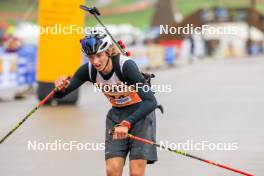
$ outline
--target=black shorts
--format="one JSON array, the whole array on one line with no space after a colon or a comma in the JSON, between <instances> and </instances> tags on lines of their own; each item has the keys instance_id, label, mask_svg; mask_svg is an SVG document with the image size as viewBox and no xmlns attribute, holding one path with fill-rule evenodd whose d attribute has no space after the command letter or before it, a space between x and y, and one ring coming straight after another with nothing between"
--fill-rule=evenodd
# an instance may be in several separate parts
<instances>
[{"instance_id":1,"label":"black shorts","mask_svg":"<svg viewBox=\"0 0 264 176\"><path fill-rule=\"evenodd\" d=\"M114 108L110 109L107 115L106 122L105 145L105 158L106 160L110 158L117 157L123 157L125 160L129 152L129 159L132 160L142 159L147 161L148 164L151 164L157 161L157 148L149 144L145 144L141 142L131 139L113 140L112 135L109 134L109 130L133 113L137 109L137 105L124 108ZM155 111L147 115L147 117L142 117L142 119L135 123L132 128L129 132L133 135L146 139L156 142L156 118Z\"/></svg>"}]
</instances>

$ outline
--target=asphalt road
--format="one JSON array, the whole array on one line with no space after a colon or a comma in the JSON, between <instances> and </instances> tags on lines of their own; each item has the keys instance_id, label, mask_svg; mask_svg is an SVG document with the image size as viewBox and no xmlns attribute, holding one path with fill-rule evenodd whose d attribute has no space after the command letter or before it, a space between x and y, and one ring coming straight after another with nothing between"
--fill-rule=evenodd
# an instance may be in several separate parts
<instances>
[{"instance_id":1,"label":"asphalt road","mask_svg":"<svg viewBox=\"0 0 264 176\"><path fill-rule=\"evenodd\" d=\"M235 149L227 151L211 150L207 147L203 150L188 150L189 153L261 176L264 172L264 58L248 58L244 59L230 59L206 60L190 65L182 65L176 68L155 71L157 76L153 84L167 84L171 86L172 92L168 93L157 93L158 100L165 108L164 116L157 112L157 140L173 144L200 143L204 141L215 144L222 143L226 145L235 145ZM0 176L55 176L59 175L68 176L76 175L81 176L105 174L104 153L101 146L104 139L104 129L105 115L110 106L103 95L93 92L92 86L84 85L81 89L81 95L78 106L44 106L39 110L9 138L0 147ZM189 158L165 151L159 151L159 161L155 164L148 167L146 175L156 176L165 175L194 176L233 176L240 175ZM4 136L19 120L37 104L37 99L33 96L24 100L11 102L0 103L0 136ZM57 140L64 144L72 141L83 144L87 143L88 149L79 151L75 148L71 151L60 150L54 151L41 151L44 143L53 143ZM29 143L34 144L34 140L39 146L39 151L28 150ZM128 175L128 167L126 166L124 175ZM95 151L91 151L92 147Z\"/></svg>"}]
</instances>

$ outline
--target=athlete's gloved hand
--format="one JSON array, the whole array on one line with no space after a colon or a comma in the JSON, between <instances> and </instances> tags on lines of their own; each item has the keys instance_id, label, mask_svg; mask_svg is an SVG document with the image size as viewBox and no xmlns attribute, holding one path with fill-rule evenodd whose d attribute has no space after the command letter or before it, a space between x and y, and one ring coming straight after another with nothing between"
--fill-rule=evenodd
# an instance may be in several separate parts
<instances>
[{"instance_id":1,"label":"athlete's gloved hand","mask_svg":"<svg viewBox=\"0 0 264 176\"><path fill-rule=\"evenodd\" d=\"M65 76L61 76L57 79L56 79L54 83L55 87L57 87L61 90L63 90L68 87L70 83L69 78L70 77Z\"/></svg>"},{"instance_id":2,"label":"athlete's gloved hand","mask_svg":"<svg viewBox=\"0 0 264 176\"><path fill-rule=\"evenodd\" d=\"M113 139L115 140L119 140L126 139L128 134L128 127L120 126L116 127L115 126L115 130L113 135Z\"/></svg>"},{"instance_id":3,"label":"athlete's gloved hand","mask_svg":"<svg viewBox=\"0 0 264 176\"><path fill-rule=\"evenodd\" d=\"M130 130L131 126L129 122L124 120L125 121L123 121L119 124L114 127L113 134L113 139L115 140L119 140L126 139L128 136L128 131Z\"/></svg>"}]
</instances>

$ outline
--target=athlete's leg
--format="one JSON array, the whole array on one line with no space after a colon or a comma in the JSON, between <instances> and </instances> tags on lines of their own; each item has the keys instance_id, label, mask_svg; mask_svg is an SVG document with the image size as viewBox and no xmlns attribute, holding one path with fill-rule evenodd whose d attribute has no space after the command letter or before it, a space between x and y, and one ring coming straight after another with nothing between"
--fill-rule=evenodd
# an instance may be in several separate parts
<instances>
[{"instance_id":1,"label":"athlete's leg","mask_svg":"<svg viewBox=\"0 0 264 176\"><path fill-rule=\"evenodd\" d=\"M109 130L113 128L117 123L112 120L112 119L116 119L118 114L115 110L111 109L108 114L106 120L105 142L105 152L106 170L107 176L121 176L126 158L129 150L128 141L127 139L121 140L113 140L113 138L111 134L109 134Z\"/></svg>"},{"instance_id":2,"label":"athlete's leg","mask_svg":"<svg viewBox=\"0 0 264 176\"><path fill-rule=\"evenodd\" d=\"M147 164L147 160L143 160L139 159L140 160L130 160L130 176L144 176L145 174L145 169Z\"/></svg>"},{"instance_id":3,"label":"athlete's leg","mask_svg":"<svg viewBox=\"0 0 264 176\"><path fill-rule=\"evenodd\" d=\"M122 176L123 169L124 165L124 158L120 157L116 157L108 159L106 161L106 170L107 176Z\"/></svg>"},{"instance_id":4,"label":"athlete's leg","mask_svg":"<svg viewBox=\"0 0 264 176\"><path fill-rule=\"evenodd\" d=\"M147 164L151 164L157 161L157 151L156 147L148 144L142 143L142 142L131 139L130 140L130 145L131 143L130 150L130 155L129 157L130 161L133 160L146 160ZM139 121L135 123L135 124L131 131L131 134L148 140L155 141L156 141L156 127L155 114L156 113L152 112L146 118Z\"/></svg>"}]
</instances>

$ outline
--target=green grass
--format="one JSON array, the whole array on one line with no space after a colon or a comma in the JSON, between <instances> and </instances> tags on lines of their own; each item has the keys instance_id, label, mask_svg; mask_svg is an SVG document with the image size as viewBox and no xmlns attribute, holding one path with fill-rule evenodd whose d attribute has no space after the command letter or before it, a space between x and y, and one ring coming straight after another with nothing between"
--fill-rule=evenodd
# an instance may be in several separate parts
<instances>
[{"instance_id":1,"label":"green grass","mask_svg":"<svg viewBox=\"0 0 264 176\"><path fill-rule=\"evenodd\" d=\"M183 16L188 16L194 11L200 8L212 7L216 6L225 7L248 7L251 1L247 0L235 0L231 1L227 0L173 0L176 7L180 12L182 12ZM122 15L104 16L102 18L103 22L107 24L116 24L129 23L135 26L140 27L148 27L151 22L154 11L153 7L140 12L130 13L120 14ZM0 12L27 12L31 6L33 12L37 12L37 4L33 5L35 0L0 0ZM103 8L116 8L135 3L142 0L115 0L111 3ZM86 26L93 26L97 23L94 18L90 16L86 18ZM260 12L264 13L264 3L257 3L256 7ZM96 0L86 0L86 5L91 6L95 5Z\"/></svg>"},{"instance_id":2,"label":"green grass","mask_svg":"<svg viewBox=\"0 0 264 176\"><path fill-rule=\"evenodd\" d=\"M26 12L30 10L35 11L37 11L38 1L34 0L0 0L0 12Z\"/></svg>"},{"instance_id":3,"label":"green grass","mask_svg":"<svg viewBox=\"0 0 264 176\"><path fill-rule=\"evenodd\" d=\"M128 13L120 15L106 16L105 16L101 18L104 23L107 24L116 24L129 23L133 25L134 26L141 27L143 28L148 27L152 19L154 8L150 8L141 12L133 13ZM93 16L89 16L87 17L86 18L86 25L89 26L93 26L97 23Z\"/></svg>"},{"instance_id":4,"label":"green grass","mask_svg":"<svg viewBox=\"0 0 264 176\"><path fill-rule=\"evenodd\" d=\"M123 6L131 4L133 4L140 1L141 0L115 0L114 2L104 7L110 8L114 8Z\"/></svg>"},{"instance_id":5,"label":"green grass","mask_svg":"<svg viewBox=\"0 0 264 176\"><path fill-rule=\"evenodd\" d=\"M181 11L180 12L184 15L182 16L187 16L191 14L193 11L197 10L202 7L208 7L206 6L210 7L213 6L213 0L190 0L188 1L184 0L177 0L175 4L176 4L177 9Z\"/></svg>"},{"instance_id":6,"label":"green grass","mask_svg":"<svg viewBox=\"0 0 264 176\"><path fill-rule=\"evenodd\" d=\"M96 2L96 0L86 0L86 1L85 5L90 6L94 6Z\"/></svg>"},{"instance_id":7,"label":"green grass","mask_svg":"<svg viewBox=\"0 0 264 176\"><path fill-rule=\"evenodd\" d=\"M220 7L232 7L236 8L249 7L250 3L245 1L238 3L239 2L228 1L224 1L206 0L176 0L175 3L180 11L182 12L183 16L187 16L191 14L192 12L201 8L208 8L217 6ZM264 3L258 3L256 6L257 8L260 12L264 12ZM261 8L258 7L261 6Z\"/></svg>"},{"instance_id":8,"label":"green grass","mask_svg":"<svg viewBox=\"0 0 264 176\"><path fill-rule=\"evenodd\" d=\"M146 27L151 23L153 12L154 14L154 8L152 7L142 12L130 13L125 13L127 14L109 16L103 17L103 22L107 24L113 24L130 23L135 26L140 27ZM210 0L176 0L174 2L178 9L182 12L184 17L185 16L189 15L194 11L200 9L198 8L207 7L213 7L219 5L217 6L224 7L246 7L250 4L244 2L244 3L231 2L225 3L216 3L216 1ZM116 2L106 7L115 7L124 5L128 3L132 3L136 0L117 0ZM93 26L97 23L96 22L92 17L88 17L86 20L86 25L91 26L89 25ZM257 6L258 10L262 10L264 13L264 2L260 7L259 3Z\"/></svg>"},{"instance_id":9,"label":"green grass","mask_svg":"<svg viewBox=\"0 0 264 176\"><path fill-rule=\"evenodd\" d=\"M263 13L264 13L264 3L260 3L262 4L258 4L256 8L257 8L257 10Z\"/></svg>"}]
</instances>

